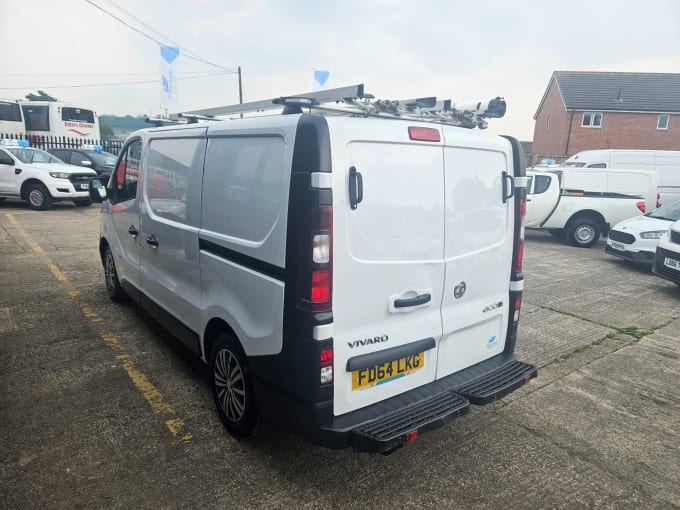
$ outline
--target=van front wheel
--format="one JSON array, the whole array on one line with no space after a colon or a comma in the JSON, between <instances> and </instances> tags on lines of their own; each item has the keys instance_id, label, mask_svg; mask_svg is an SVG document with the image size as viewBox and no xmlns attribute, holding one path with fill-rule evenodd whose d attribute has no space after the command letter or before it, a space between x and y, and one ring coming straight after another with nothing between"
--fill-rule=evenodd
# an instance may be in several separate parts
<instances>
[{"instance_id":1,"label":"van front wheel","mask_svg":"<svg viewBox=\"0 0 680 510\"><path fill-rule=\"evenodd\" d=\"M225 428L234 436L240 438L250 436L258 427L260 420L253 392L251 377L244 352L234 336L222 333L218 336L213 346L210 359L213 395L218 413Z\"/></svg>"},{"instance_id":2,"label":"van front wheel","mask_svg":"<svg viewBox=\"0 0 680 510\"><path fill-rule=\"evenodd\" d=\"M567 239L573 246L585 248L591 247L596 243L600 236L601 230L597 221L589 217L583 217L572 221L567 230Z\"/></svg>"}]
</instances>

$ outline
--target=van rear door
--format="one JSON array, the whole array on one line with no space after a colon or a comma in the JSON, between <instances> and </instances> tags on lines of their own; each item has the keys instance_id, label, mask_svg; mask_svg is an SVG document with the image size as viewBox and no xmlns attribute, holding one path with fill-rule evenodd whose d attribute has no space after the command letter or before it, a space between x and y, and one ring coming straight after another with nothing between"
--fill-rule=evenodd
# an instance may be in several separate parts
<instances>
[{"instance_id":1,"label":"van rear door","mask_svg":"<svg viewBox=\"0 0 680 510\"><path fill-rule=\"evenodd\" d=\"M333 166L333 322L334 354L334 414L339 415L377 402L434 381L437 367L437 344L441 337L442 327L440 311L444 278L444 183L442 142L410 140L407 122L364 119L328 118ZM441 126L427 127L441 138ZM357 199L351 204L350 189Z\"/></svg>"},{"instance_id":2,"label":"van rear door","mask_svg":"<svg viewBox=\"0 0 680 510\"><path fill-rule=\"evenodd\" d=\"M446 126L443 130L446 145L444 149L446 218L445 225L445 247L446 273L442 307L443 337L438 348L437 379L446 376L503 352L508 329L510 276L514 241L514 198L508 198L511 188L512 154L509 142L503 138L495 137Z\"/></svg>"}]
</instances>

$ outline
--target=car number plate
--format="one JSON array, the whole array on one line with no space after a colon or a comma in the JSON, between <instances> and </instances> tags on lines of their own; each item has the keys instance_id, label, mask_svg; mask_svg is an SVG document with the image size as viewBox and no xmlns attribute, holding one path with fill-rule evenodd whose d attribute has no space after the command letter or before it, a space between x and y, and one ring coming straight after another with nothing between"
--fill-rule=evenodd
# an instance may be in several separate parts
<instances>
[{"instance_id":1,"label":"car number plate","mask_svg":"<svg viewBox=\"0 0 680 510\"><path fill-rule=\"evenodd\" d=\"M615 249L621 251L626 251L625 245L622 243L614 241L610 241L610 246Z\"/></svg>"},{"instance_id":2,"label":"car number plate","mask_svg":"<svg viewBox=\"0 0 680 510\"><path fill-rule=\"evenodd\" d=\"M396 360L371 367L354 371L352 373L352 390L362 389L381 384L400 378L424 367L424 352L404 357Z\"/></svg>"},{"instance_id":3,"label":"car number plate","mask_svg":"<svg viewBox=\"0 0 680 510\"><path fill-rule=\"evenodd\" d=\"M669 258L665 258L664 263L665 266L672 268L676 270L680 270L680 262L676 260Z\"/></svg>"}]
</instances>

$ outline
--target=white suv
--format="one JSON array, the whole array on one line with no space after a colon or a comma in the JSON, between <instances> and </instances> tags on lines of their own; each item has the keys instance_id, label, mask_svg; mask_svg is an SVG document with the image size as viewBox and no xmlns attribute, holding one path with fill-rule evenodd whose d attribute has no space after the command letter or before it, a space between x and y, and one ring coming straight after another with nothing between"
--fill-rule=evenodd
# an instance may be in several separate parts
<instances>
[{"instance_id":1,"label":"white suv","mask_svg":"<svg viewBox=\"0 0 680 510\"><path fill-rule=\"evenodd\" d=\"M9 198L18 198L25 201L31 209L44 210L49 209L54 201L65 200L73 201L77 207L86 207L92 205L88 192L90 178L98 176L95 171L67 164L47 152L35 148L27 147L28 143L18 140L11 140L0 143L0 201Z\"/></svg>"}]
</instances>

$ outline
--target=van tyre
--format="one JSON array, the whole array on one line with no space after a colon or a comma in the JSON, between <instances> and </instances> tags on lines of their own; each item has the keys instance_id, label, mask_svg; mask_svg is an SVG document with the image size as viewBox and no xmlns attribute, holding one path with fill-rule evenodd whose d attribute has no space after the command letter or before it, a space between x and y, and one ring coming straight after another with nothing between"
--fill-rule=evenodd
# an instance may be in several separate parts
<instances>
[{"instance_id":1,"label":"van tyre","mask_svg":"<svg viewBox=\"0 0 680 510\"><path fill-rule=\"evenodd\" d=\"M79 200L74 200L76 207L89 207L92 205L92 201L89 199L77 199Z\"/></svg>"},{"instance_id":2,"label":"van tyre","mask_svg":"<svg viewBox=\"0 0 680 510\"><path fill-rule=\"evenodd\" d=\"M573 246L585 248L593 246L598 240L601 234L601 230L598 222L590 217L585 217L583 218L578 218L569 223L567 230L567 239Z\"/></svg>"},{"instance_id":3,"label":"van tyre","mask_svg":"<svg viewBox=\"0 0 680 510\"><path fill-rule=\"evenodd\" d=\"M26 191L26 199L29 207L35 210L48 210L52 205L52 198L45 186L40 183L34 183L29 185Z\"/></svg>"},{"instance_id":4,"label":"van tyre","mask_svg":"<svg viewBox=\"0 0 680 510\"><path fill-rule=\"evenodd\" d=\"M210 365L213 395L219 416L223 424L230 434L238 438L244 438L250 436L260 428L261 422L254 395L251 375L244 352L236 339L233 335L223 333L218 336L214 343L210 358Z\"/></svg>"},{"instance_id":5,"label":"van tyre","mask_svg":"<svg viewBox=\"0 0 680 510\"><path fill-rule=\"evenodd\" d=\"M103 264L104 262L105 277L107 292L110 299L115 302L122 302L127 301L128 297L120 285L115 264L115 260L113 256L111 248L108 245L105 250Z\"/></svg>"}]
</instances>

